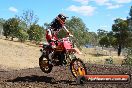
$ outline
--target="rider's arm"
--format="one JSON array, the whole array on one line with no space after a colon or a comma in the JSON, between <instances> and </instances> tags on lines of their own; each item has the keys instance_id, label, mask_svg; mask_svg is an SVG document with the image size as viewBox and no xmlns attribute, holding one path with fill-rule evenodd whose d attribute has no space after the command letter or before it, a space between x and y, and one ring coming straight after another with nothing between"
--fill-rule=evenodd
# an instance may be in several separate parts
<instances>
[{"instance_id":1,"label":"rider's arm","mask_svg":"<svg viewBox=\"0 0 132 88\"><path fill-rule=\"evenodd\" d=\"M69 36L73 37L72 33L71 35L68 29L64 26L62 27L65 29Z\"/></svg>"},{"instance_id":2,"label":"rider's arm","mask_svg":"<svg viewBox=\"0 0 132 88\"><path fill-rule=\"evenodd\" d=\"M67 26L63 26L63 27L66 31L69 35L69 30L65 27Z\"/></svg>"},{"instance_id":3,"label":"rider's arm","mask_svg":"<svg viewBox=\"0 0 132 88\"><path fill-rule=\"evenodd\" d=\"M49 29L47 29L48 35L52 38L51 30Z\"/></svg>"}]
</instances>

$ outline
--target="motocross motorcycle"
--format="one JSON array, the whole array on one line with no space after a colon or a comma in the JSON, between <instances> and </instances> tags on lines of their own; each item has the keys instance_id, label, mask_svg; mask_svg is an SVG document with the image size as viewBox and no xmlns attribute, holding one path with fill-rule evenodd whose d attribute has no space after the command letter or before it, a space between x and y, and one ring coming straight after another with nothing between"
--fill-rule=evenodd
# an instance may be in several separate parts
<instances>
[{"instance_id":1,"label":"motocross motorcycle","mask_svg":"<svg viewBox=\"0 0 132 88\"><path fill-rule=\"evenodd\" d=\"M48 44L40 44L40 47L42 47L40 50L42 53L41 57L39 59L39 65L41 70L45 73L50 73L52 70L53 66L69 66L72 74L76 79L78 76L82 76L87 74L85 65L82 60L81 60L75 56L75 53L79 53L78 52L79 49L75 48L75 45L71 38L72 37L66 37L64 38L63 38L55 42L56 46L57 45L56 49L53 50L51 46ZM52 52L54 52L54 56L53 54L52 59L49 58L49 54Z\"/></svg>"}]
</instances>

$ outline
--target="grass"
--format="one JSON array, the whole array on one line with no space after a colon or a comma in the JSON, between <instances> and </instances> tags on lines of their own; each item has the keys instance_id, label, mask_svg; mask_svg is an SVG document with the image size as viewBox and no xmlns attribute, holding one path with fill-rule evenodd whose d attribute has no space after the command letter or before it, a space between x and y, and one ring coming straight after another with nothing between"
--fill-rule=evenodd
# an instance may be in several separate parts
<instances>
[{"instance_id":1,"label":"grass","mask_svg":"<svg viewBox=\"0 0 132 88\"><path fill-rule=\"evenodd\" d=\"M125 58L123 55L119 56L117 56L117 52L116 51L106 50L99 49L93 48L83 48L82 51L83 54L81 55L77 55L78 58L80 58L85 62L96 64L108 64L106 63L111 60L114 62L111 64L121 65L123 61Z\"/></svg>"},{"instance_id":2,"label":"grass","mask_svg":"<svg viewBox=\"0 0 132 88\"><path fill-rule=\"evenodd\" d=\"M14 39L14 41L6 40L3 39L5 38L1 39L0 40L0 45L2 50L0 52L1 52L0 57L0 59L2 59L6 62L7 59L9 59L9 62L13 62L12 61L11 59L16 60L14 61L19 63L19 62L21 59L26 61L23 62L27 64L26 66L29 64L27 63L34 64L34 66L37 66L38 65L38 61L37 61L40 55L39 48L35 43L32 43L28 41L24 43L21 43ZM78 55L76 54L77 57L81 59L86 63L99 64L109 64L111 60L113 62L110 64L121 65L124 60L125 59L123 55L119 56L117 56L117 51L115 51L110 49L106 49L96 48L98 47L94 48L85 48L83 47L81 51L82 51L83 54L82 55ZM10 65L14 66L13 64ZM9 64L9 63L7 64L8 66ZM8 50L8 54L7 52ZM1 64L3 64L2 62ZM33 63L30 63L31 62ZM34 63L35 62L37 63Z\"/></svg>"}]
</instances>

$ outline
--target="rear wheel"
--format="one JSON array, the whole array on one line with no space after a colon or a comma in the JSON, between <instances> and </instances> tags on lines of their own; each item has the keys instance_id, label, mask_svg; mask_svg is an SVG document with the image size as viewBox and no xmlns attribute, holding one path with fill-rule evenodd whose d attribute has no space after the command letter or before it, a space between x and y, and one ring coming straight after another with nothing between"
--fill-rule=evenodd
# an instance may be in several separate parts
<instances>
[{"instance_id":1,"label":"rear wheel","mask_svg":"<svg viewBox=\"0 0 132 88\"><path fill-rule=\"evenodd\" d=\"M72 75L76 78L80 77L78 76L83 76L87 74L87 71L84 63L79 59L76 58L72 60L70 64L70 68Z\"/></svg>"},{"instance_id":2,"label":"rear wheel","mask_svg":"<svg viewBox=\"0 0 132 88\"><path fill-rule=\"evenodd\" d=\"M50 73L53 67L53 65L49 63L49 60L42 55L39 59L39 65L41 70L45 73Z\"/></svg>"}]
</instances>

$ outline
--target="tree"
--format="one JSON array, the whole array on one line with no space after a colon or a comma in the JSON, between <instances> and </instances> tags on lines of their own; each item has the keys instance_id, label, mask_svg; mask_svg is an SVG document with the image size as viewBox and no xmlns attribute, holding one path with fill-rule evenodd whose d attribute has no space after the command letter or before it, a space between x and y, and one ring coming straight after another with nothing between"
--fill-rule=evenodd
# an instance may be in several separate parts
<instances>
[{"instance_id":1,"label":"tree","mask_svg":"<svg viewBox=\"0 0 132 88\"><path fill-rule=\"evenodd\" d=\"M88 41L86 41L90 44L95 46L98 45L98 35L94 32L88 32L86 38Z\"/></svg>"},{"instance_id":2,"label":"tree","mask_svg":"<svg viewBox=\"0 0 132 88\"><path fill-rule=\"evenodd\" d=\"M129 28L132 32L132 6L131 6L129 14L129 17L127 19L129 23Z\"/></svg>"},{"instance_id":3,"label":"tree","mask_svg":"<svg viewBox=\"0 0 132 88\"><path fill-rule=\"evenodd\" d=\"M109 42L109 46L111 46L115 48L116 48L117 44L117 39L115 37L113 32L111 31L107 33L108 40Z\"/></svg>"},{"instance_id":4,"label":"tree","mask_svg":"<svg viewBox=\"0 0 132 88\"><path fill-rule=\"evenodd\" d=\"M129 38L128 33L129 35L128 25L128 21L127 20L123 20L119 18L117 19L116 19L114 24L112 25L112 29L115 35L114 35L117 41L118 55L119 57L121 53L121 49L127 46L128 40L128 36Z\"/></svg>"},{"instance_id":5,"label":"tree","mask_svg":"<svg viewBox=\"0 0 132 88\"><path fill-rule=\"evenodd\" d=\"M2 18L0 18L0 25L3 25L4 24L6 20Z\"/></svg>"},{"instance_id":6,"label":"tree","mask_svg":"<svg viewBox=\"0 0 132 88\"><path fill-rule=\"evenodd\" d=\"M103 29L99 29L97 30L98 38L101 38L107 35L108 32Z\"/></svg>"},{"instance_id":7,"label":"tree","mask_svg":"<svg viewBox=\"0 0 132 88\"><path fill-rule=\"evenodd\" d=\"M74 36L76 38L76 42L80 43L78 44L80 45L84 45L84 44L88 43L88 36L87 38L88 34L87 36L88 32L88 27L87 29L84 23L81 18L80 18L73 16L71 19L66 22L66 25L67 27Z\"/></svg>"},{"instance_id":8,"label":"tree","mask_svg":"<svg viewBox=\"0 0 132 88\"><path fill-rule=\"evenodd\" d=\"M40 40L41 42L44 36L44 28L39 26L40 25L34 24L32 25L31 25L30 29L27 31L29 35L29 40L31 40L32 42L32 40L36 41L36 43L40 42Z\"/></svg>"},{"instance_id":9,"label":"tree","mask_svg":"<svg viewBox=\"0 0 132 88\"><path fill-rule=\"evenodd\" d=\"M128 42L129 45L127 46L132 47L132 6L131 6L129 14L129 17L127 17L128 24L129 32L129 40L128 38L129 44Z\"/></svg>"},{"instance_id":10,"label":"tree","mask_svg":"<svg viewBox=\"0 0 132 88\"><path fill-rule=\"evenodd\" d=\"M0 18L0 36L3 35L3 26L6 20L5 20L2 18Z\"/></svg>"},{"instance_id":11,"label":"tree","mask_svg":"<svg viewBox=\"0 0 132 88\"><path fill-rule=\"evenodd\" d=\"M110 46L109 45L108 41L109 43L109 39L107 35L108 32L103 29L99 29L97 30L98 38L98 43L103 47L101 48L106 47Z\"/></svg>"},{"instance_id":12,"label":"tree","mask_svg":"<svg viewBox=\"0 0 132 88\"><path fill-rule=\"evenodd\" d=\"M25 30L20 26L19 29L17 37L18 38L20 42L25 42L28 38L29 36Z\"/></svg>"},{"instance_id":13,"label":"tree","mask_svg":"<svg viewBox=\"0 0 132 88\"><path fill-rule=\"evenodd\" d=\"M34 14L33 10L25 10L27 11L23 11L22 17L21 15L19 18L26 23L26 28L29 29L31 25L36 24L38 22L39 18L38 19L37 15Z\"/></svg>"},{"instance_id":14,"label":"tree","mask_svg":"<svg viewBox=\"0 0 132 88\"><path fill-rule=\"evenodd\" d=\"M99 43L102 47L103 49L104 45L106 47L110 46L110 44L108 36L104 36L100 39Z\"/></svg>"},{"instance_id":15,"label":"tree","mask_svg":"<svg viewBox=\"0 0 132 88\"><path fill-rule=\"evenodd\" d=\"M13 38L17 37L19 25L20 20L16 18L11 18L9 19L4 23L3 28L4 34L6 37L7 39L7 37L11 37L12 41L13 39Z\"/></svg>"}]
</instances>

